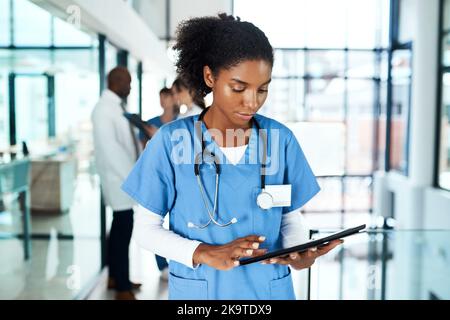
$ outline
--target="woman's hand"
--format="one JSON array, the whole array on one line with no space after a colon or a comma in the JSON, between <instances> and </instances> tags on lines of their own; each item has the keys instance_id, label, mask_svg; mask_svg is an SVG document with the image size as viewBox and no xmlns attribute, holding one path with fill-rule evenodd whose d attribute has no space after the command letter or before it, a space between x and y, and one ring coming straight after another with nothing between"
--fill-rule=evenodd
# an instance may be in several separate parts
<instances>
[{"instance_id":1,"label":"woman's hand","mask_svg":"<svg viewBox=\"0 0 450 320\"><path fill-rule=\"evenodd\" d=\"M193 257L194 265L201 264L205 264L219 270L229 270L235 267L239 266L239 259L243 257L254 257L266 253L267 249L259 249L260 243L264 242L266 237L253 235L248 237L239 238L225 245L216 245L200 244L195 251Z\"/></svg>"},{"instance_id":2,"label":"woman's hand","mask_svg":"<svg viewBox=\"0 0 450 320\"><path fill-rule=\"evenodd\" d=\"M314 263L316 258L326 254L337 246L343 243L343 240L335 240L324 246L319 247L315 250L311 249L307 251L300 253L292 253L286 257L279 257L266 260L261 263L265 264L275 264L290 265L294 270L299 270L311 267Z\"/></svg>"}]
</instances>

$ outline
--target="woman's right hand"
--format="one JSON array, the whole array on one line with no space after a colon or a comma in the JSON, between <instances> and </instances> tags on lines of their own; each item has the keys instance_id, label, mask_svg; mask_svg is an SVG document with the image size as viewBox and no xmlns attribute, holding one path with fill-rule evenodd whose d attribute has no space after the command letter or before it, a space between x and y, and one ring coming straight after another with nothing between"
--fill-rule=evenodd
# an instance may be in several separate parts
<instances>
[{"instance_id":1,"label":"woman's right hand","mask_svg":"<svg viewBox=\"0 0 450 320\"><path fill-rule=\"evenodd\" d=\"M243 257L254 257L266 253L267 249L259 249L260 244L265 241L265 237L253 235L248 237L239 238L225 245L210 245L202 243L197 248L194 253L193 258L194 265L205 264L219 270L229 270L235 267L239 266L239 259Z\"/></svg>"}]
</instances>

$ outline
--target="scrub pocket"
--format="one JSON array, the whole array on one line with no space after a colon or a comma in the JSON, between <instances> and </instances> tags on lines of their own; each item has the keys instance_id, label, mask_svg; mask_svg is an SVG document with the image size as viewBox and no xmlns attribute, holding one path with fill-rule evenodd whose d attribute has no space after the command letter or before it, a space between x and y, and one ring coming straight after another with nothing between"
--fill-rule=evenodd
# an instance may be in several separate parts
<instances>
[{"instance_id":1,"label":"scrub pocket","mask_svg":"<svg viewBox=\"0 0 450 320\"><path fill-rule=\"evenodd\" d=\"M169 300L207 300L208 296L207 291L208 286L206 280L198 280L181 278L174 275L171 272L169 275Z\"/></svg>"},{"instance_id":2,"label":"scrub pocket","mask_svg":"<svg viewBox=\"0 0 450 320\"><path fill-rule=\"evenodd\" d=\"M270 283L270 299L273 300L296 300L295 295L293 287L292 278L290 270L289 269L289 274L284 277L279 279L273 280Z\"/></svg>"}]
</instances>

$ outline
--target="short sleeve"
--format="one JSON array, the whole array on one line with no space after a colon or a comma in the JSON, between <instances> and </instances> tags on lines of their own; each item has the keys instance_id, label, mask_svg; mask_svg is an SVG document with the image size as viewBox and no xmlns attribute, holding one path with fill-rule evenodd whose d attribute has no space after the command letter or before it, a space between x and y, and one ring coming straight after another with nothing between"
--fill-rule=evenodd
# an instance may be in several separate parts
<instances>
[{"instance_id":1,"label":"short sleeve","mask_svg":"<svg viewBox=\"0 0 450 320\"><path fill-rule=\"evenodd\" d=\"M291 135L286 146L285 153L285 161L284 184L291 184L292 186L291 207L287 207L283 208L283 213L291 212L302 207L320 191L320 188L303 152L295 136L291 132Z\"/></svg>"},{"instance_id":2,"label":"short sleeve","mask_svg":"<svg viewBox=\"0 0 450 320\"><path fill-rule=\"evenodd\" d=\"M166 144L171 142L165 139L163 130L159 130L147 145L143 153L122 185L122 190L124 191L138 203L145 208L164 217L171 208L175 198L175 191L174 170L170 159L169 146Z\"/></svg>"}]
</instances>

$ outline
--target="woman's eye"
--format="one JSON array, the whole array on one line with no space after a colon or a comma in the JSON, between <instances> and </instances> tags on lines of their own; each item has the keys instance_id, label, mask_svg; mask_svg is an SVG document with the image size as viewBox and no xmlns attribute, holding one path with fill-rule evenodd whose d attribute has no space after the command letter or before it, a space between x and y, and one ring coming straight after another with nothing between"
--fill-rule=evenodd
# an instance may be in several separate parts
<instances>
[{"instance_id":1,"label":"woman's eye","mask_svg":"<svg viewBox=\"0 0 450 320\"><path fill-rule=\"evenodd\" d=\"M259 92L262 93L267 93L268 91L268 89L259 89Z\"/></svg>"},{"instance_id":2,"label":"woman's eye","mask_svg":"<svg viewBox=\"0 0 450 320\"><path fill-rule=\"evenodd\" d=\"M232 88L232 91L235 92L240 93L245 91L245 88Z\"/></svg>"}]
</instances>

